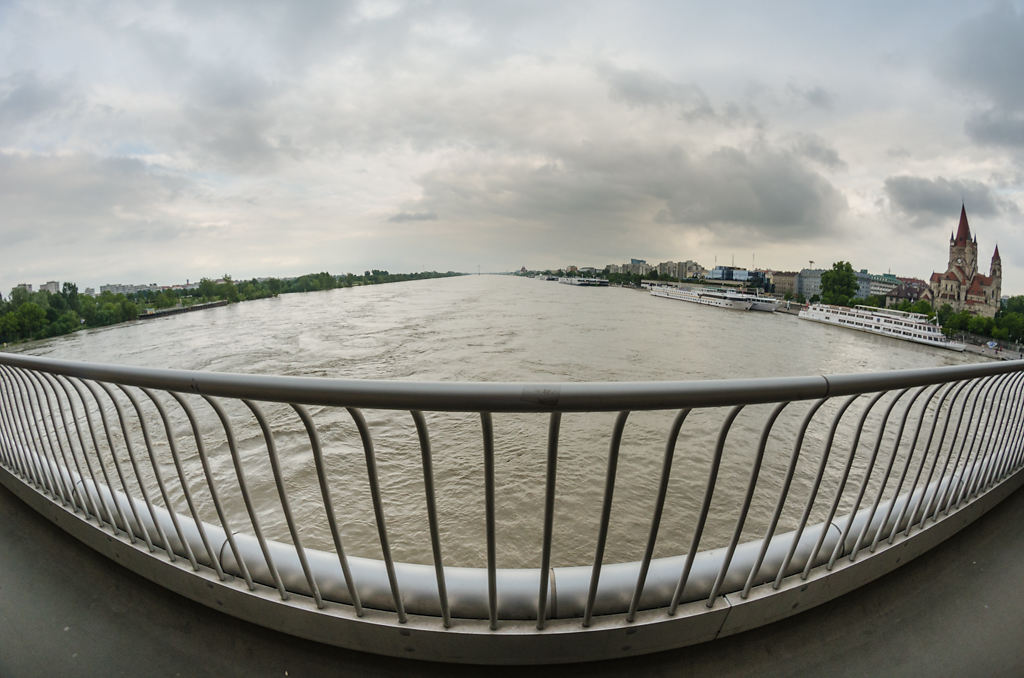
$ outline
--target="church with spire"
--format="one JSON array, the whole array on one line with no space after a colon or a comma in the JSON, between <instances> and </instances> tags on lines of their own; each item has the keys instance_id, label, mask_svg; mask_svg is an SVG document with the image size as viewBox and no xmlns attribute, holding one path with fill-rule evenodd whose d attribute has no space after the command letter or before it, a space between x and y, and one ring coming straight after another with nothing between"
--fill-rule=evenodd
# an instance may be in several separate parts
<instances>
[{"instance_id":1,"label":"church with spire","mask_svg":"<svg viewBox=\"0 0 1024 678\"><path fill-rule=\"evenodd\" d=\"M996 245L991 261L989 276L978 272L978 248L976 235L972 238L965 208L962 204L960 219L955 236L950 236L948 268L944 273L933 272L929 281L929 289L924 292L922 299L928 300L937 309L948 303L956 313L965 310L975 315L993 317L1000 308L1002 271L999 251Z\"/></svg>"}]
</instances>

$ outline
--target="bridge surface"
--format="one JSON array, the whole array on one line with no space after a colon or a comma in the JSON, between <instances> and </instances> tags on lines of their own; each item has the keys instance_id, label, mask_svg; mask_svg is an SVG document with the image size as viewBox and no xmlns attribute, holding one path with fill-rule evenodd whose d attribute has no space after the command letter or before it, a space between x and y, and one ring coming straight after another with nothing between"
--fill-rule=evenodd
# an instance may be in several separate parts
<instances>
[{"instance_id":1,"label":"bridge surface","mask_svg":"<svg viewBox=\"0 0 1024 678\"><path fill-rule=\"evenodd\" d=\"M957 535L880 580L813 610L756 630L703 645L634 658L555 667L473 667L391 659L322 645L273 632L219 613L156 586L75 541L0 486L0 675L9 678L48 675L89 676L398 676L421 675L466 676L520 676L537 672L570 676L789 675L872 676L1024 676L1024 490L1020 490Z\"/></svg>"}]
</instances>

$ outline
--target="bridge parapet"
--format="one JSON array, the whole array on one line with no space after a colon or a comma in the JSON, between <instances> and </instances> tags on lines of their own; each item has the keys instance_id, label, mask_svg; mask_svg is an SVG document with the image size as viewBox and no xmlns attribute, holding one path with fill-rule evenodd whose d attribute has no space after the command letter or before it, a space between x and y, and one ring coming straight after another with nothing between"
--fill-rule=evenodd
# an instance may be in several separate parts
<instances>
[{"instance_id":1,"label":"bridge parapet","mask_svg":"<svg viewBox=\"0 0 1024 678\"><path fill-rule=\"evenodd\" d=\"M606 658L678 647L753 628L824 602L882 575L959 530L1021 485L1024 363L1013 362L861 375L724 381L581 384L446 384L269 377L131 368L0 354L0 480L42 513L84 542L164 586L217 609L292 634L359 650L448 661L530 663ZM520 517L499 495L504 439L495 429L505 419L546 430L544 448L530 460L540 472L532 494L538 518L527 538L539 544L533 567L498 567L500 539ZM479 467L476 502L463 510L480 521L481 543L465 547L473 532L444 521L449 457L456 447ZM603 420L614 414L601 467L581 474L563 436L564 415ZM416 479L399 494L386 472L401 421L417 447ZM583 561L560 565L556 519L576 518L589 554ZM421 502L423 518L416 529L388 521L396 502ZM462 418L461 435L436 448L430 432L447 428L440 412ZM630 453L626 424L643 412L658 416L647 419ZM417 564L396 558L412 535L423 547ZM486 566L464 567L448 554L480 551ZM351 555L359 534L379 551L381 558ZM621 541L636 547L638 559L608 559L608 552L628 552ZM592 485L587 502L572 494L581 476ZM654 455L648 429L663 424L662 442ZM686 493L673 484L681 476L703 478ZM351 497L358 483L366 488L361 514ZM337 423L344 417L350 430L346 449ZM465 416L476 419L469 443ZM657 555L666 541L676 551Z\"/></svg>"}]
</instances>

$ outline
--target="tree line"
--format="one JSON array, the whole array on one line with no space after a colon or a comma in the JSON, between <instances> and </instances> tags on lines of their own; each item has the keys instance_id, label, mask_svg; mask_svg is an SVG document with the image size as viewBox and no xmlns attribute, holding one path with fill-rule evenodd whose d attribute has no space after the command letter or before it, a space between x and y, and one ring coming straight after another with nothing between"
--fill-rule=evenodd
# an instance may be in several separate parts
<instances>
[{"instance_id":1,"label":"tree line","mask_svg":"<svg viewBox=\"0 0 1024 678\"><path fill-rule=\"evenodd\" d=\"M372 269L361 274L333 275L327 272L313 273L290 279L271 278L234 281L228 274L217 280L203 278L195 289L144 290L126 295L103 292L96 296L80 294L75 283L65 282L57 294L44 290L30 292L23 288L14 288L6 299L0 296L0 343L39 339L66 334L82 328L105 326L136 319L148 309L161 310L223 300L231 303L288 294L383 283L461 275L451 271L443 273L432 271L404 274Z\"/></svg>"}]
</instances>

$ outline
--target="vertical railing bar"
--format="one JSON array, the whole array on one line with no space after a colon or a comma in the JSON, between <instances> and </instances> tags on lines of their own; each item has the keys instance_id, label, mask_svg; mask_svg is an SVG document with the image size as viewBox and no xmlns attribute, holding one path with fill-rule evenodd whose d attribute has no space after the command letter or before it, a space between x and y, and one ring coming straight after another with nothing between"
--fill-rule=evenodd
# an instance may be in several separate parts
<instances>
[{"instance_id":1,"label":"vertical railing bar","mask_svg":"<svg viewBox=\"0 0 1024 678\"><path fill-rule=\"evenodd\" d=\"M942 437L939 442L939 446L934 455L931 454L931 446L940 416L941 416L946 399L952 391L955 383L950 382L942 394L933 413L932 424L914 480L910 487L907 502L905 503L898 522L902 521L904 514L907 514L907 527L903 536L909 536L917 512L921 507L927 490L928 484L936 466L941 449L941 445L950 417L950 410L946 410L945 422ZM931 466L928 477L913 508L906 512L914 498L923 470L930 456L931 458Z\"/></svg>"},{"instance_id":2,"label":"vertical railing bar","mask_svg":"<svg viewBox=\"0 0 1024 678\"><path fill-rule=\"evenodd\" d=\"M47 443L58 479L65 505L70 504L76 512L78 507L74 500L74 492L70 483L71 479L63 449L59 444L59 438L56 434L56 420L50 395L39 375L34 371L29 370L27 374L36 392L41 412L44 398L49 412L49 418L44 417L46 423L44 427ZM51 425L54 430L51 436Z\"/></svg>"},{"instance_id":3,"label":"vertical railing bar","mask_svg":"<svg viewBox=\"0 0 1024 678\"><path fill-rule=\"evenodd\" d=\"M812 511L832 448L837 429L842 418L847 410L861 394L854 394L847 398L834 416L826 442L823 450L814 484L810 492L792 541L786 555L781 564L773 584L773 589L778 589L793 558ZM827 529L827 525L822 527L823 531ZM810 557L807 562L813 562Z\"/></svg>"},{"instance_id":4,"label":"vertical railing bar","mask_svg":"<svg viewBox=\"0 0 1024 678\"><path fill-rule=\"evenodd\" d=\"M36 451L37 461L43 476L44 484L53 500L62 499L63 495L61 485L57 482L55 474L59 473L58 468L55 464L51 465L51 456L46 454L48 447L45 443L43 432L46 428L42 405L39 399L39 391L32 387L31 371L17 369L15 376L25 390L25 400L28 404L28 414L32 420L32 434L33 447Z\"/></svg>"},{"instance_id":5,"label":"vertical railing bar","mask_svg":"<svg viewBox=\"0 0 1024 678\"><path fill-rule=\"evenodd\" d=\"M241 495L266 564L270 572L276 587L282 600L288 600L290 596L284 585L279 572L273 561L254 506L250 495L232 427L226 413L218 401L211 397L204 394L199 394L207 402L217 415L222 425L235 471L239 490Z\"/></svg>"},{"instance_id":6,"label":"vertical railing bar","mask_svg":"<svg viewBox=\"0 0 1024 678\"><path fill-rule=\"evenodd\" d=\"M65 377L77 393L83 404L87 426L96 456L97 462L113 503L125 532L130 535L130 541L134 543L134 539L126 517L120 504L117 500L115 494L116 489L110 479L100 448L95 428L89 409L85 404L85 397L80 386L85 384L99 411L102 412L102 406L97 395L88 382L79 378ZM115 533L117 526L112 516L111 522ZM113 447L111 447L111 456L115 457Z\"/></svg>"},{"instance_id":7,"label":"vertical railing bar","mask_svg":"<svg viewBox=\"0 0 1024 678\"><path fill-rule=\"evenodd\" d=\"M544 518L538 599L538 619L536 628L543 631L546 621L546 613L550 568L557 466L557 454L559 437L561 412L551 412L549 423L545 488Z\"/></svg>"},{"instance_id":8,"label":"vertical railing bar","mask_svg":"<svg viewBox=\"0 0 1024 678\"><path fill-rule=\"evenodd\" d=\"M975 475L978 470L978 465L988 447L988 441L987 437L994 407L995 393L999 388L1006 375L1000 375L993 379L990 387L983 396L983 403L986 404L984 413L979 413L979 423L975 433L980 433L983 428L985 433L977 448L972 444L971 456L969 461L970 467L965 476L956 503L958 509L971 494ZM988 400L991 393L992 401Z\"/></svg>"},{"instance_id":9,"label":"vertical railing bar","mask_svg":"<svg viewBox=\"0 0 1024 678\"><path fill-rule=\"evenodd\" d=\"M786 502L799 458L806 432L814 416L828 398L821 398L811 406L805 416L795 440L786 474L773 514L761 543L759 553L749 573L740 597L746 600L753 585L754 580L763 563L770 542L773 537Z\"/></svg>"},{"instance_id":10,"label":"vertical railing bar","mask_svg":"<svg viewBox=\"0 0 1024 678\"><path fill-rule=\"evenodd\" d=\"M47 373L40 374L51 386L58 404L58 409L69 452L74 464L82 488L79 492L87 519L91 515L97 519L97 524L102 524L98 508L91 494L84 489L84 482L86 478L78 457L75 453L75 448L64 406L60 399L60 393L55 386L59 386L67 401L69 414L72 418L76 417L68 389L64 383L57 376ZM82 459L88 459L79 430L79 441ZM77 420L73 419L77 430Z\"/></svg>"},{"instance_id":11,"label":"vertical railing bar","mask_svg":"<svg viewBox=\"0 0 1024 678\"><path fill-rule=\"evenodd\" d=\"M734 421L744 406L739 405L732 408L724 420L717 439L716 447L705 488L702 505L684 566L674 592L668 611L668 616L674 616L689 577L705 525L716 484L727 435Z\"/></svg>"},{"instance_id":12,"label":"vertical railing bar","mask_svg":"<svg viewBox=\"0 0 1024 678\"><path fill-rule=\"evenodd\" d=\"M677 413L670 430L663 459L660 481L647 542L626 620L628 624L633 622L637 611L653 555L660 526L668 489L674 454L680 432L687 416L691 412L691 408L684 408Z\"/></svg>"},{"instance_id":13,"label":"vertical railing bar","mask_svg":"<svg viewBox=\"0 0 1024 678\"><path fill-rule=\"evenodd\" d=\"M984 486L984 482L997 449L1006 410L1004 406L1005 394L1007 386L1016 375L1006 375L1006 377L993 393L992 410L993 414L986 431L986 443L970 494L975 495L980 494Z\"/></svg>"},{"instance_id":14,"label":"vertical railing bar","mask_svg":"<svg viewBox=\"0 0 1024 678\"><path fill-rule=\"evenodd\" d=\"M53 377L47 374L31 373L46 397L46 406L50 411L50 420L53 425L53 438L55 442L55 449L60 452L60 458L66 470L73 506L77 510L81 509L82 513L88 520L89 512L89 506L84 497L85 493L75 489L75 479L73 475L72 464L68 461L69 451L80 478L83 477L68 430L59 395L53 383ZM68 442L67 446L60 438L61 427ZM61 426L57 426L57 418L59 414Z\"/></svg>"},{"instance_id":15,"label":"vertical railing bar","mask_svg":"<svg viewBox=\"0 0 1024 678\"><path fill-rule=\"evenodd\" d=\"M1016 407L1013 407L1014 415L1011 429L1007 435L1007 439L1004 443L1004 447L1006 451L999 472L1000 479L1004 478L1009 474L1015 454L1018 436L1020 429L1021 421L1024 416L1024 408L1020 407L1021 399L1021 390L1019 389L1014 395Z\"/></svg>"},{"instance_id":16,"label":"vertical railing bar","mask_svg":"<svg viewBox=\"0 0 1024 678\"><path fill-rule=\"evenodd\" d=\"M211 562L218 562L218 557L214 552L210 543L202 520L195 505L186 475L182 465L176 441L176 435L172 427L164 405L152 390L147 388L139 388L153 404L161 418L169 448L178 478L186 503L203 545ZM194 568L198 569L198 565L190 545L186 545Z\"/></svg>"},{"instance_id":17,"label":"vertical railing bar","mask_svg":"<svg viewBox=\"0 0 1024 678\"><path fill-rule=\"evenodd\" d=\"M924 420L927 414L929 404L943 385L938 383L929 392L922 404L915 428L897 485L885 516L880 525L870 548L871 553L875 551L880 535L892 514L892 511L896 501L899 496L914 458L916 447ZM891 543L899 527L900 522L910 501L910 495L901 509L899 516L894 522L893 528L889 536L889 543Z\"/></svg>"},{"instance_id":18,"label":"vertical railing bar","mask_svg":"<svg viewBox=\"0 0 1024 678\"><path fill-rule=\"evenodd\" d=\"M1024 425L1024 407L1020 407L1021 397L1019 392L1017 398L1018 406L1014 408L1016 414L1013 429L1009 436L1009 440L1007 443L1007 454L1005 462L1001 471L1004 478L1009 472L1016 467L1017 459L1019 452L1021 427Z\"/></svg>"},{"instance_id":19,"label":"vertical railing bar","mask_svg":"<svg viewBox=\"0 0 1024 678\"><path fill-rule=\"evenodd\" d=\"M135 411L139 422L144 442L159 492L176 534L185 552L186 559L190 562L194 570L198 570L198 565L190 545L183 533L179 523L177 512L173 506L169 496L157 462L148 425L137 396L123 385L117 384L118 388L127 396ZM175 555L171 543L167 540L165 547L171 560L174 561Z\"/></svg>"},{"instance_id":20,"label":"vertical railing bar","mask_svg":"<svg viewBox=\"0 0 1024 678\"><path fill-rule=\"evenodd\" d=\"M497 617L498 613L497 605L496 558L496 528L494 443L493 424L491 412L480 412L483 441L484 482L485 498L485 529L486 533L489 628L493 631L498 629Z\"/></svg>"},{"instance_id":21,"label":"vertical railing bar","mask_svg":"<svg viewBox=\"0 0 1024 678\"><path fill-rule=\"evenodd\" d=\"M59 499L66 505L64 498L63 485L60 481L60 468L56 461L50 442L39 389L33 378L33 373L29 370L20 370L19 378L24 385L31 413L35 435L38 441L37 449L43 463L45 475L51 488L51 494L54 499Z\"/></svg>"},{"instance_id":22,"label":"vertical railing bar","mask_svg":"<svg viewBox=\"0 0 1024 678\"><path fill-rule=\"evenodd\" d=\"M0 448L0 457L5 465L13 469L20 474L19 466L20 462L16 457L16 448L18 444L14 436L15 432L9 422L9 411L11 407L10 398L6 397L8 377L4 365L0 364L0 395L5 395L0 400L0 425L6 445Z\"/></svg>"},{"instance_id":23,"label":"vertical railing bar","mask_svg":"<svg viewBox=\"0 0 1024 678\"><path fill-rule=\"evenodd\" d=\"M1003 375L998 384L993 390L991 403L988 411L991 416L986 420L985 429L985 443L977 458L976 471L973 476L967 496L977 496L981 481L988 467L995 445L1004 410L1002 403L1003 396L1007 383L1012 375Z\"/></svg>"},{"instance_id":24,"label":"vertical railing bar","mask_svg":"<svg viewBox=\"0 0 1024 678\"><path fill-rule=\"evenodd\" d=\"M1019 395L1021 375L1017 374L1012 377L1004 395L1002 408L1004 413L1001 422L991 462L983 480L983 487L987 492L998 479L1006 452L1006 439L1015 422L1017 410L1012 407L1012 403L1016 402Z\"/></svg>"},{"instance_id":25,"label":"vertical railing bar","mask_svg":"<svg viewBox=\"0 0 1024 678\"><path fill-rule=\"evenodd\" d=\"M99 489L100 485L92 468L89 457L88 450L79 420L79 416L74 405L74 400L71 396L72 389L79 397L83 409L87 409L81 394L68 377L61 375L54 375L55 382L60 385L65 394L69 405L70 417L74 425L85 465L96 491L96 499L91 502L97 512L97 524L102 526L103 520L99 505L107 510L112 527L116 530L112 514L102 499Z\"/></svg>"},{"instance_id":26,"label":"vertical railing bar","mask_svg":"<svg viewBox=\"0 0 1024 678\"><path fill-rule=\"evenodd\" d=\"M129 508L143 538L151 551L154 549L149 532L139 514L138 508L130 490L120 461L117 454L116 447L105 408L102 405L98 407L101 422L114 466ZM129 536L131 542L135 543L135 536L131 528L130 522L125 518L122 510L118 507L125 525L125 530ZM95 401L99 404L100 398L95 385L88 381L81 382L88 388ZM94 434L93 440L98 450L98 445ZM109 393L104 391L109 397Z\"/></svg>"},{"instance_id":27,"label":"vertical railing bar","mask_svg":"<svg viewBox=\"0 0 1024 678\"><path fill-rule=\"evenodd\" d=\"M255 589L251 575L247 566L239 551L217 490L210 467L209 461L195 415L191 407L180 394L170 391L169 395L178 403L188 418L196 445L198 455L217 515L229 546L242 574L247 586L251 590ZM214 566L220 579L225 581L227 577L221 566L219 554L212 554Z\"/></svg>"},{"instance_id":28,"label":"vertical railing bar","mask_svg":"<svg viewBox=\"0 0 1024 678\"><path fill-rule=\"evenodd\" d=\"M116 534L117 524L110 507L106 504L100 491L101 484L98 480L90 462L87 445L79 422L80 418L74 406L74 400L71 396L72 391L77 395L83 410L83 416L86 420L87 426L89 421L88 408L85 398L71 377L57 375L56 380L63 388L67 397L80 447L85 464L93 483L96 499L92 502L97 508L100 524L102 524L102 511L99 510L99 506L106 510L112 534ZM94 438L92 438L96 464L100 467L101 475L106 471Z\"/></svg>"},{"instance_id":29,"label":"vertical railing bar","mask_svg":"<svg viewBox=\"0 0 1024 678\"><path fill-rule=\"evenodd\" d=\"M268 456L285 519L305 578L318 608L322 609L324 605L320 590L309 566L305 550L302 545L300 535L288 499L273 434L268 425L264 416L255 403L247 399L241 401L248 407L257 421L264 437L267 448Z\"/></svg>"},{"instance_id":30,"label":"vertical railing bar","mask_svg":"<svg viewBox=\"0 0 1024 678\"><path fill-rule=\"evenodd\" d=\"M982 381L973 379L963 383L970 386L964 394L961 404L956 426L954 430L946 460L940 473L936 488L922 518L921 526L924 526L930 513L932 520L936 520L938 512L941 507L940 491L942 487L942 481L948 478L947 487L943 492L947 493L952 484L956 469L969 431L964 429L964 436L958 448L957 442L963 423L964 415L967 409L967 402L976 391ZM953 458L954 449L958 449L956 460L950 469L950 462Z\"/></svg>"},{"instance_id":31,"label":"vertical railing bar","mask_svg":"<svg viewBox=\"0 0 1024 678\"><path fill-rule=\"evenodd\" d=\"M3 383L3 387L6 394L5 400L8 405L12 432L14 437L12 441L13 445L12 454L15 461L15 467L18 472L27 482L31 482L31 475L26 454L28 450L24 430L24 424L19 424L17 419L21 418L19 406L14 395L15 389L13 369L1 364L0 367L7 376Z\"/></svg>"},{"instance_id":32,"label":"vertical railing bar","mask_svg":"<svg viewBox=\"0 0 1024 678\"><path fill-rule=\"evenodd\" d=\"M419 439L426 505L433 558L443 625L446 629L451 625L449 604L445 579L436 506L436 496L434 484L430 440L426 422L422 411L411 409L410 413L414 421Z\"/></svg>"},{"instance_id":33,"label":"vertical railing bar","mask_svg":"<svg viewBox=\"0 0 1024 678\"><path fill-rule=\"evenodd\" d=\"M123 409L122 405L109 385L103 382L95 382L105 392L113 405L118 419L124 440L126 452L138 486L157 534L168 557L171 562L177 560L170 542L164 531L161 523L157 518L156 513L137 461L127 423L127 419ZM152 550L152 542L148 542Z\"/></svg>"},{"instance_id":34,"label":"vertical railing bar","mask_svg":"<svg viewBox=\"0 0 1024 678\"><path fill-rule=\"evenodd\" d=\"M974 447L980 429L982 416L980 411L976 420L975 415L979 401L983 402L986 394L994 380L993 376L980 379L978 384L983 386L975 393L963 438L954 467L951 471L953 480L946 492L941 509L945 515L949 514L952 503L959 492L969 466L971 453ZM961 456L963 460L963 467L960 467ZM966 443L970 436L970 444ZM962 455L966 449L967 455ZM974 433L971 435L972 425Z\"/></svg>"},{"instance_id":35,"label":"vertical railing bar","mask_svg":"<svg viewBox=\"0 0 1024 678\"><path fill-rule=\"evenodd\" d=\"M892 412L898 402L909 392L910 388L904 388L896 396L889 405L883 417L872 453L867 465L867 469L848 522L840 539L841 544L845 542L870 482L889 421ZM897 436L894 450L886 467L886 471L880 483L876 497L866 521L860 531L849 556L850 562L854 562L863 540L873 520L892 467L906 420L904 415ZM914 403L912 399L906 410Z\"/></svg>"},{"instance_id":36,"label":"vertical railing bar","mask_svg":"<svg viewBox=\"0 0 1024 678\"><path fill-rule=\"evenodd\" d=\"M742 532L756 486L763 460L769 436L774 424L784 408L791 403L787 401L778 403L766 422L759 443L755 460L752 466L743 503L726 553L708 598L707 607L712 607L728 571Z\"/></svg>"},{"instance_id":37,"label":"vertical railing bar","mask_svg":"<svg viewBox=\"0 0 1024 678\"><path fill-rule=\"evenodd\" d=\"M908 536L914 522L913 518L924 499L927 489L931 485L938 460L942 453L943 446L956 403L969 382L963 381L960 385L953 397L947 410L942 432L937 446L934 460L923 486L922 495L915 510L911 513L912 517L908 524L907 532ZM951 439L945 461L937 479L935 489L924 506L921 515L921 519L917 526L923 528L936 498L954 449L960 422L958 417L958 424ZM961 406L960 411L962 416L965 407Z\"/></svg>"},{"instance_id":38,"label":"vertical railing bar","mask_svg":"<svg viewBox=\"0 0 1024 678\"><path fill-rule=\"evenodd\" d=\"M63 406L52 375L36 372L35 376L44 392L52 417L54 438L66 471L72 497L72 502L76 509L81 509L83 515L88 519L89 513L89 505L85 497L85 493L76 489L73 474L72 465L68 460L68 455L78 471L79 478L83 478L78 460L74 453L74 447L68 429ZM61 439L61 430L68 445L65 446ZM59 415L61 426L56 423ZM73 499L76 495L78 498L77 502Z\"/></svg>"},{"instance_id":39,"label":"vertical railing bar","mask_svg":"<svg viewBox=\"0 0 1024 678\"><path fill-rule=\"evenodd\" d=\"M25 402L27 398L24 393L26 386L18 368L11 368L13 380L18 383L17 387L12 389L17 403L17 408L21 422L21 429L26 465L30 482L44 491L52 494L47 479L42 470L42 464L39 459L41 455L36 448L34 435L32 435L33 428L29 420L29 409Z\"/></svg>"},{"instance_id":40,"label":"vertical railing bar","mask_svg":"<svg viewBox=\"0 0 1024 678\"><path fill-rule=\"evenodd\" d=\"M849 517L843 529L826 566L826 570L831 570L844 547L855 517L868 485L875 466L875 462L890 415L893 408L902 395L906 393L904 388L892 401L887 408L879 425L879 432L870 457L866 465L863 479L858 490L854 504L850 510ZM866 408L859 422L844 474L836 493L836 498L829 517L825 522L830 524L840 502L853 463L865 422L870 411L880 398L889 392L881 391L870 402ZM811 556L816 556L817 550ZM823 541L825 532L821 536Z\"/></svg>"},{"instance_id":41,"label":"vertical railing bar","mask_svg":"<svg viewBox=\"0 0 1024 678\"><path fill-rule=\"evenodd\" d=\"M866 420L874 406L886 392L881 390L872 397L863 411L858 421L846 463L835 493L835 497L832 503L827 518L822 522L826 529L822 529L801 575L804 580L808 577L814 561L818 555L837 511L843 495L856 454L859 448L860 440ZM831 570L843 546L842 537L837 543L826 565L826 570Z\"/></svg>"},{"instance_id":42,"label":"vertical railing bar","mask_svg":"<svg viewBox=\"0 0 1024 678\"><path fill-rule=\"evenodd\" d=\"M362 413L359 409L352 407L346 407L347 411L352 418L359 432L363 447L368 479L380 544L385 562L385 566L399 623L406 623L407 619L399 588L398 582L390 547L384 514L373 443L368 426Z\"/></svg>"},{"instance_id":43,"label":"vertical railing bar","mask_svg":"<svg viewBox=\"0 0 1024 678\"><path fill-rule=\"evenodd\" d=\"M584 628L589 627L591 620L602 568L613 499L617 469L617 465L620 447L625 424L630 412L622 410L617 416L611 440L606 471L605 487L595 552L594 563L591 570L591 576L582 624Z\"/></svg>"},{"instance_id":44,"label":"vertical railing bar","mask_svg":"<svg viewBox=\"0 0 1024 678\"><path fill-rule=\"evenodd\" d=\"M0 462L11 468L16 468L13 459L14 448L16 444L11 438L11 431L7 420L9 405L9 400L5 397L0 397L0 433L5 444L0 445ZM0 396L4 396L7 391L6 387L7 379L6 372L0 369ZM0 368L4 367L0 364Z\"/></svg>"},{"instance_id":45,"label":"vertical railing bar","mask_svg":"<svg viewBox=\"0 0 1024 678\"><path fill-rule=\"evenodd\" d=\"M1019 410L1011 407L1010 403L1018 400L1021 386L1021 374L1017 373L1011 380L1009 388L1013 392L1005 397L1002 408L1004 413L996 441L993 459L985 476L983 487L987 489L1000 477L1004 459L1007 455L1006 442L1010 429L1014 428Z\"/></svg>"},{"instance_id":46,"label":"vertical railing bar","mask_svg":"<svg viewBox=\"0 0 1024 678\"><path fill-rule=\"evenodd\" d=\"M292 403L290 405L300 418L305 426L310 443L324 507L332 537L348 591L357 616L362 617L364 613L358 591L352 576L347 557L345 553L332 502L323 455L318 433L313 421L305 409L300 405Z\"/></svg>"},{"instance_id":47,"label":"vertical railing bar","mask_svg":"<svg viewBox=\"0 0 1024 678\"><path fill-rule=\"evenodd\" d=\"M1024 435L1024 408L1019 405L1017 409L1021 412L1018 424L1017 430L1015 434L1013 443L1015 450L1010 463L1010 468L1015 470L1019 468L1024 457L1024 442L1022 442L1022 435Z\"/></svg>"}]
</instances>

